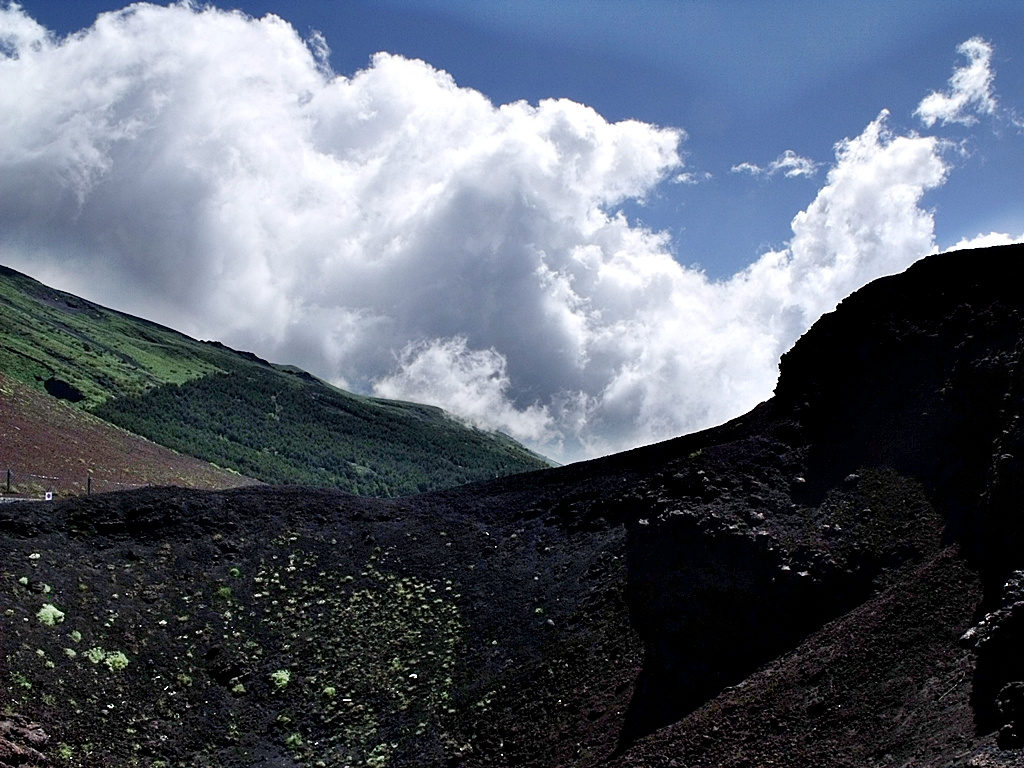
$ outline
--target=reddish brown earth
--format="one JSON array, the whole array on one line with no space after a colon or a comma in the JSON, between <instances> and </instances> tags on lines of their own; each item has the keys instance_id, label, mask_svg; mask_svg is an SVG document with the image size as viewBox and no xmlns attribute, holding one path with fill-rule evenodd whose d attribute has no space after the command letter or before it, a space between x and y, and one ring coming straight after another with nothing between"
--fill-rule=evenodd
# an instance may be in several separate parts
<instances>
[{"instance_id":1,"label":"reddish brown earth","mask_svg":"<svg viewBox=\"0 0 1024 768\"><path fill-rule=\"evenodd\" d=\"M61 400L0 374L0 496L40 497L47 490L58 496L85 494L91 475L93 492L113 491L151 485L169 485L213 489L222 489L252 484L253 480L170 450L113 426ZM10 468L12 482L11 493L7 494L6 473Z\"/></svg>"}]
</instances>

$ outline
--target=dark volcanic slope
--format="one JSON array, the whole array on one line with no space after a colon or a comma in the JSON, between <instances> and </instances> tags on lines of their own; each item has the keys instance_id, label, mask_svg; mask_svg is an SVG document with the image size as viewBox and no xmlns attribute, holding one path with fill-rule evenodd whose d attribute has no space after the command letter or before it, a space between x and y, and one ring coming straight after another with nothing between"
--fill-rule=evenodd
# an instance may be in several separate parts
<instances>
[{"instance_id":1,"label":"dark volcanic slope","mask_svg":"<svg viewBox=\"0 0 1024 768\"><path fill-rule=\"evenodd\" d=\"M634 495L645 524L632 523L629 550L630 613L648 651L627 728L627 741L694 713L676 727L637 744L626 757L633 764L728 765L964 764L989 741L973 739L1003 726L1001 745L1019 746L1021 710L1014 685L1024 672L1008 648L1024 646L1013 596L1004 602L1003 585L1023 563L1020 513L1021 355L1024 350L1024 301L1010 286L1022 249L1010 246L972 255L973 275L963 273L961 253L931 257L902 275L875 281L820 321L784 358L776 397L747 416L703 435L701 455L669 462ZM1007 604L990 641L965 649L957 643L974 616ZM827 684L798 672L813 654L834 659ZM738 684L774 658L779 660L745 683L745 710L725 687ZM924 706L936 686L950 684L938 694L948 709ZM857 657L871 644L881 644L877 656L857 664Z\"/></svg>"},{"instance_id":2,"label":"dark volcanic slope","mask_svg":"<svg viewBox=\"0 0 1024 768\"><path fill-rule=\"evenodd\" d=\"M777 397L724 427L605 459L392 502L363 500L325 491L259 488L213 493L158 489L0 510L0 634L5 723L0 723L0 765L7 747L34 749L65 765L668 766L1005 766L1024 765L1024 556L1021 515L1021 355L1024 350L1024 301L1012 280L1020 247L936 256L860 291L813 328L784 359Z\"/></svg>"},{"instance_id":3,"label":"dark volcanic slope","mask_svg":"<svg viewBox=\"0 0 1024 768\"><path fill-rule=\"evenodd\" d=\"M630 630L622 595L625 537L621 526L572 531L552 520L515 518L506 507L480 517L425 504L370 502L326 491L263 488L221 493L157 489L71 500L55 505L13 505L0 509L0 541L4 706L44 725L50 755L65 754L70 765L154 764L232 766L328 765L567 764L592 761L611 752L639 665L639 645Z\"/></svg>"}]
</instances>

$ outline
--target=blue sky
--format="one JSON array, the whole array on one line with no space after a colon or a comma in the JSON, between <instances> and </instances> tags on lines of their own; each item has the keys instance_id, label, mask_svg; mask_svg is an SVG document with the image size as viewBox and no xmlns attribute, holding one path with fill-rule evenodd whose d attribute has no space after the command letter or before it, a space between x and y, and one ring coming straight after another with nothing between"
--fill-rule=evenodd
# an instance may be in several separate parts
<instances>
[{"instance_id":1,"label":"blue sky","mask_svg":"<svg viewBox=\"0 0 1024 768\"><path fill-rule=\"evenodd\" d=\"M259 17L272 12L291 23L302 36L321 31L330 47L332 69L347 76L367 66L373 53L385 51L421 59L450 73L459 85L476 89L496 104L564 97L591 106L610 121L630 119L683 128L689 137L683 146L688 169L715 177L701 188L665 183L642 205L628 203L625 210L650 226L671 232L679 260L700 264L712 277L727 277L767 247L778 247L790 237L789 218L813 199L821 177L765 181L729 172L742 161L765 165L787 149L824 164L832 160L834 142L856 134L884 108L891 110L893 124L920 129L911 114L925 93L943 88L954 66L956 45L975 35L993 43L997 93L1005 107L1024 113L1024 54L1017 53L1024 34L1024 7L1012 0L969 2L868 0L856 3L797 1L783 3L644 0L573 1L419 0L305 0L289 3L273 1L215 4ZM957 180L932 193L928 202L939 210L935 232L941 247L963 238L992 230L1024 232L1024 143L1019 130L1005 122L944 132L953 141L967 140L971 157L957 164ZM97 14L124 6L107 0L24 0L21 6L47 27L63 35L90 26Z\"/></svg>"},{"instance_id":2,"label":"blue sky","mask_svg":"<svg viewBox=\"0 0 1024 768\"><path fill-rule=\"evenodd\" d=\"M250 18L164 7L104 30L88 28L117 2L25 0L2 11L14 54L0 74L11 95L29 88L42 105L11 97L8 154L0 159L1 261L130 311L304 367L359 391L435 402L482 426L500 428L563 461L604 453L716 423L770 395L779 356L815 318L865 281L979 234L1024 234L1024 53L1024 6L1017 2L516 2L392 0L224 3ZM973 38L987 82L984 98L955 106L953 75L973 62L961 45ZM372 104L373 148L350 130L368 112ZM66 210L31 207L56 189L68 195ZM312 60L316 33L329 45L329 72ZM945 100L929 125L919 107L931 92ZM140 108L131 81L164 107ZM284 19L294 39L261 20L268 13ZM343 222L336 206L345 199L360 211ZM210 168L227 156L244 158L214 176ZM301 116L287 112L295 98L310 109ZM250 72L225 73L244 58ZM454 157L458 171L430 162ZM42 27L52 34L29 52ZM527 110L497 109L524 99ZM400 58L373 60L379 50ZM39 135L62 137L40 146Z\"/></svg>"}]
</instances>

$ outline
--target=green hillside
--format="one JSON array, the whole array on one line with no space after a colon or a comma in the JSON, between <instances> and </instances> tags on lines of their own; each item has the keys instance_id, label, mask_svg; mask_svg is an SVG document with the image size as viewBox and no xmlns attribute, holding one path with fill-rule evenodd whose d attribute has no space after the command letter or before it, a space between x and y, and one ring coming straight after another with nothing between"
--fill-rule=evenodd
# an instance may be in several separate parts
<instances>
[{"instance_id":1,"label":"green hillside","mask_svg":"<svg viewBox=\"0 0 1024 768\"><path fill-rule=\"evenodd\" d=\"M111 398L139 395L156 386L169 383L180 383L230 369L237 355L199 342L162 326L106 309L75 296L48 287L18 272L0 266L0 367L8 376L30 383L43 383L51 379L64 381L82 394L85 407L96 406Z\"/></svg>"},{"instance_id":2,"label":"green hillside","mask_svg":"<svg viewBox=\"0 0 1024 768\"><path fill-rule=\"evenodd\" d=\"M79 405L107 421L170 448L269 483L333 486L361 495L396 496L447 487L547 466L545 461L506 436L471 429L434 407L363 397L344 392L290 366L275 366L248 353L234 351L218 343L199 342L165 327L111 310L46 286L20 273L0 267L0 372Z\"/></svg>"}]
</instances>

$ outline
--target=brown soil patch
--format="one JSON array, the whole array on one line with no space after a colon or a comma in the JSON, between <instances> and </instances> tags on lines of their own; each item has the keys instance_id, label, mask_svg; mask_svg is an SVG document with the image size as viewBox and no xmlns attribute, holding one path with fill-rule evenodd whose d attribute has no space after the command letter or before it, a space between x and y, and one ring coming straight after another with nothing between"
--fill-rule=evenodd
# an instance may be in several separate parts
<instances>
[{"instance_id":1,"label":"brown soil patch","mask_svg":"<svg viewBox=\"0 0 1024 768\"><path fill-rule=\"evenodd\" d=\"M92 492L114 491L150 485L171 485L208 489L223 489L252 484L256 481L196 459L182 455L111 425L67 403L0 374L0 495L40 497L49 490L58 496L86 494L92 477ZM7 492L7 470L11 472L11 489Z\"/></svg>"}]
</instances>

